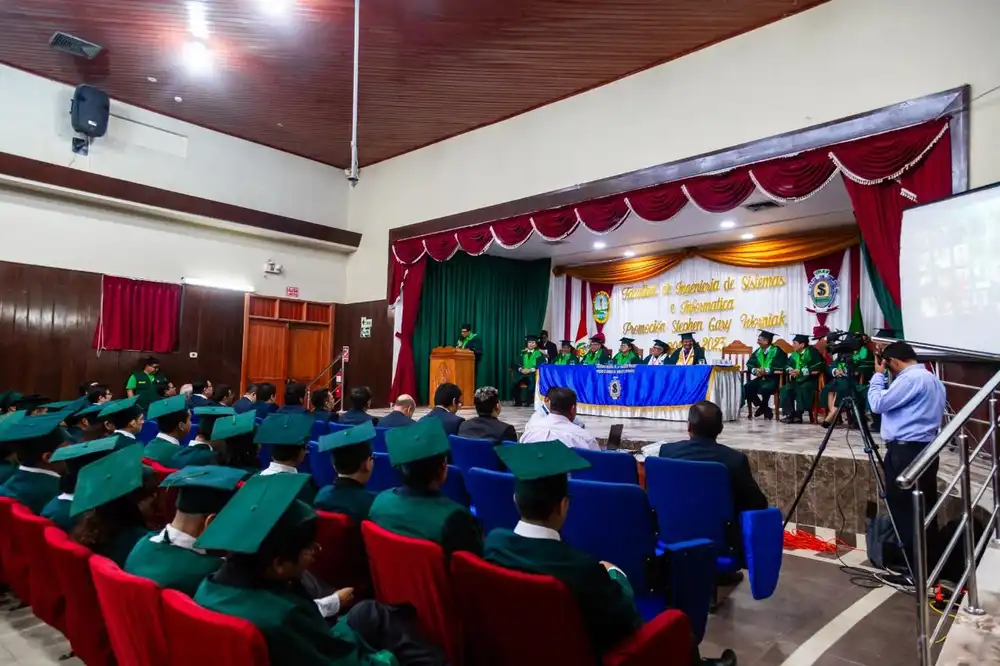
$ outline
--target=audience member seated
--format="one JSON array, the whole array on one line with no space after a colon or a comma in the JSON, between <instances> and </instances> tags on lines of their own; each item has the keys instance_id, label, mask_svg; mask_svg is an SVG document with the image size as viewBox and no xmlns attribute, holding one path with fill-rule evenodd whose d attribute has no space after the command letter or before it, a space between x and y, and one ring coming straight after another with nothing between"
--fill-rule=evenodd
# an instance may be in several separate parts
<instances>
[{"instance_id":1,"label":"audience member seated","mask_svg":"<svg viewBox=\"0 0 1000 666\"><path fill-rule=\"evenodd\" d=\"M8 442L0 442L0 486L2 486L9 478L15 474L18 468L18 463L16 454L12 445ZM0 428L3 428L3 422L0 422Z\"/></svg>"},{"instance_id":2,"label":"audience member seated","mask_svg":"<svg viewBox=\"0 0 1000 666\"><path fill-rule=\"evenodd\" d=\"M137 442L137 435L141 432L145 418L137 396L105 403L104 407L98 415L99 419L109 422L114 426L113 434L119 436L118 449Z\"/></svg>"},{"instance_id":3,"label":"audience member seated","mask_svg":"<svg viewBox=\"0 0 1000 666\"><path fill-rule=\"evenodd\" d=\"M643 621L635 605L633 591L624 573L611 563L598 561L561 541L560 531L565 523L570 504L568 473L590 467L589 463L559 442L550 441L517 446L497 447L498 455L516 478L514 501L521 518L514 530L495 529L487 537L484 550L484 559L496 565L524 572L555 577L565 585L577 602L586 633L596 654L600 655L613 648L639 629ZM735 654L727 650L721 660L701 660L696 649L691 662L736 666Z\"/></svg>"},{"instance_id":4,"label":"audience member seated","mask_svg":"<svg viewBox=\"0 0 1000 666\"><path fill-rule=\"evenodd\" d=\"M214 388L212 383L206 379L192 381L192 390L189 401L192 408L215 405L213 398L214 394Z\"/></svg>"},{"instance_id":5,"label":"audience member seated","mask_svg":"<svg viewBox=\"0 0 1000 666\"><path fill-rule=\"evenodd\" d=\"M271 414L278 410L278 406L275 398L276 392L276 388L273 383L266 382L257 385L256 401L254 407L257 418L265 419Z\"/></svg>"},{"instance_id":6,"label":"audience member seated","mask_svg":"<svg viewBox=\"0 0 1000 666\"><path fill-rule=\"evenodd\" d=\"M277 409L276 413L281 414L301 414L306 413L304 403L306 392L306 386L300 382L291 381L285 384L284 405Z\"/></svg>"},{"instance_id":7,"label":"audience member seated","mask_svg":"<svg viewBox=\"0 0 1000 666\"><path fill-rule=\"evenodd\" d=\"M98 413L103 410L104 403L98 403L92 404L88 404L71 415L67 415L64 419L66 432L72 442L77 443L89 440L88 433L92 432L95 426L100 425L100 428L103 432L103 426L97 418Z\"/></svg>"},{"instance_id":8,"label":"audience member seated","mask_svg":"<svg viewBox=\"0 0 1000 666\"><path fill-rule=\"evenodd\" d=\"M395 400L391 413L379 419L378 427L383 428L391 428L408 426L416 423L412 418L416 408L416 403L412 396L406 394L402 394Z\"/></svg>"},{"instance_id":9,"label":"audience member seated","mask_svg":"<svg viewBox=\"0 0 1000 666\"><path fill-rule=\"evenodd\" d=\"M191 426L191 414L183 396L174 396L156 401L151 404L147 413L147 418L156 421L158 428L158 434L144 446L144 457L165 466L170 466L172 458L181 451L181 442L189 433Z\"/></svg>"},{"instance_id":10,"label":"audience member seated","mask_svg":"<svg viewBox=\"0 0 1000 666\"><path fill-rule=\"evenodd\" d=\"M178 391L175 385L168 380L164 383L156 385L155 390L156 395L161 398L166 397L172 397L178 395Z\"/></svg>"},{"instance_id":11,"label":"audience member seated","mask_svg":"<svg viewBox=\"0 0 1000 666\"><path fill-rule=\"evenodd\" d=\"M230 418L218 419L213 426L212 435L213 441L224 443L219 454L219 464L242 471L245 477L260 472L259 445L254 441L256 432L256 416L254 411L248 411Z\"/></svg>"},{"instance_id":12,"label":"audience member seated","mask_svg":"<svg viewBox=\"0 0 1000 666\"><path fill-rule=\"evenodd\" d=\"M374 427L370 421L352 428L325 435L317 443L321 452L330 452L337 477L332 485L323 487L316 496L315 505L317 509L349 516L358 524L367 517L376 495L364 488L372 474L374 466L371 444L376 435Z\"/></svg>"},{"instance_id":13,"label":"audience member seated","mask_svg":"<svg viewBox=\"0 0 1000 666\"><path fill-rule=\"evenodd\" d=\"M323 423L329 423L331 420L336 421L335 415L333 414L334 400L332 392L327 388L321 388L311 393L310 400L314 419Z\"/></svg>"},{"instance_id":14,"label":"audience member seated","mask_svg":"<svg viewBox=\"0 0 1000 666\"><path fill-rule=\"evenodd\" d=\"M307 413L300 414L275 414L270 416L259 426L254 440L257 444L269 447L272 459L268 467L258 473L262 476L268 476L276 474L298 474L298 467L304 463L307 455L307 444L311 433L313 418ZM314 501L317 489L310 475L303 474L308 479L299 499L311 505Z\"/></svg>"},{"instance_id":15,"label":"audience member seated","mask_svg":"<svg viewBox=\"0 0 1000 666\"><path fill-rule=\"evenodd\" d=\"M576 447L594 450L599 450L600 446L593 435L575 423L577 402L576 393L571 388L553 387L546 394L549 414L540 417L537 413L529 420L519 441L523 443L542 442L557 440L570 447Z\"/></svg>"},{"instance_id":16,"label":"audience member seated","mask_svg":"<svg viewBox=\"0 0 1000 666\"><path fill-rule=\"evenodd\" d=\"M83 467L78 476L77 486L71 506L70 519L77 519L71 535L79 543L99 555L109 558L120 567L124 567L126 559L137 542L148 534L147 521L154 509L156 486L152 470L142 465L142 449L136 446L127 446Z\"/></svg>"},{"instance_id":17,"label":"audience member seated","mask_svg":"<svg viewBox=\"0 0 1000 666\"><path fill-rule=\"evenodd\" d=\"M15 402L24 395L14 390L8 390L1 394L0 395L0 414L6 414L16 412Z\"/></svg>"},{"instance_id":18,"label":"audience member seated","mask_svg":"<svg viewBox=\"0 0 1000 666\"><path fill-rule=\"evenodd\" d=\"M362 423L373 421L377 423L377 419L368 414L366 410L370 409L372 396L371 391L368 386L359 386L351 389L349 395L351 407L340 416L339 423L347 425L358 425Z\"/></svg>"},{"instance_id":19,"label":"audience member seated","mask_svg":"<svg viewBox=\"0 0 1000 666\"><path fill-rule=\"evenodd\" d=\"M40 513L41 516L50 520L58 527L67 533L71 533L77 521L70 517L72 505L80 471L87 465L100 459L113 452L118 441L118 437L112 436L98 440L58 448L49 459L51 463L61 462L64 466L59 482L60 494L48 502Z\"/></svg>"},{"instance_id":20,"label":"audience member seated","mask_svg":"<svg viewBox=\"0 0 1000 666\"><path fill-rule=\"evenodd\" d=\"M23 396L14 402L14 407L16 411L25 411L27 416L41 415L46 413L45 405L52 402L50 398L37 394Z\"/></svg>"},{"instance_id":21,"label":"audience member seated","mask_svg":"<svg viewBox=\"0 0 1000 666\"><path fill-rule=\"evenodd\" d=\"M529 420L529 422L548 416L550 414L548 394L541 397L541 402L534 412ZM581 428L585 429L586 427L585 423L577 416L572 421L573 423Z\"/></svg>"},{"instance_id":22,"label":"audience member seated","mask_svg":"<svg viewBox=\"0 0 1000 666\"><path fill-rule=\"evenodd\" d=\"M226 384L220 384L215 386L213 392L213 398L217 405L232 407L236 398L235 392L232 387Z\"/></svg>"},{"instance_id":23,"label":"audience member seated","mask_svg":"<svg viewBox=\"0 0 1000 666\"><path fill-rule=\"evenodd\" d=\"M60 427L61 418L56 414L30 418L24 417L10 423L5 422L0 428L0 444L5 444L13 448L20 465L0 488L0 496L11 498L25 506L38 515L51 500L60 494L60 471L63 464L50 462L52 455L58 447L65 443L65 433Z\"/></svg>"},{"instance_id":24,"label":"audience member seated","mask_svg":"<svg viewBox=\"0 0 1000 666\"><path fill-rule=\"evenodd\" d=\"M404 486L382 492L376 498L370 510L370 520L384 529L409 537L429 540L442 546L447 555L458 550L471 552L478 555L482 553L482 530L478 522L467 509L443 495L441 491L448 473L447 456L450 450L449 440L438 419L424 419L411 427L393 429L387 433L386 440L390 463L399 469Z\"/></svg>"},{"instance_id":25,"label":"audience member seated","mask_svg":"<svg viewBox=\"0 0 1000 666\"><path fill-rule=\"evenodd\" d=\"M491 440L497 443L504 441L517 441L517 433L512 425L499 420L501 410L498 389L488 386L477 389L474 395L474 402L477 416L467 420L460 424L457 434L462 437Z\"/></svg>"},{"instance_id":26,"label":"audience member seated","mask_svg":"<svg viewBox=\"0 0 1000 666\"><path fill-rule=\"evenodd\" d=\"M457 435L459 427L465 419L457 415L457 411L461 407L462 391L457 385L450 383L442 383L436 388L434 396L434 407L420 419L420 422L435 420L441 423L447 435Z\"/></svg>"},{"instance_id":27,"label":"audience member seated","mask_svg":"<svg viewBox=\"0 0 1000 666\"><path fill-rule=\"evenodd\" d=\"M216 464L218 457L218 452L223 445L212 440L212 431L217 420L224 417L235 417L232 407L212 406L196 407L193 412L198 418L197 432L194 439L185 447L181 447L169 460L168 467L178 470L189 465L207 465Z\"/></svg>"},{"instance_id":28,"label":"audience member seated","mask_svg":"<svg viewBox=\"0 0 1000 666\"><path fill-rule=\"evenodd\" d=\"M238 415L255 409L255 403L257 399L257 384L249 384L246 391L242 397L233 404L233 408Z\"/></svg>"},{"instance_id":29,"label":"audience member seated","mask_svg":"<svg viewBox=\"0 0 1000 666\"><path fill-rule=\"evenodd\" d=\"M235 493L244 476L241 470L216 466L190 466L168 476L160 485L164 488L178 488L175 515L172 522L156 534L139 540L125 561L125 572L152 580L164 589L175 589L193 597L203 579L219 570L223 560L219 554L210 554L193 546L195 542Z\"/></svg>"},{"instance_id":30,"label":"audience member seated","mask_svg":"<svg viewBox=\"0 0 1000 666\"><path fill-rule=\"evenodd\" d=\"M111 391L105 385L97 383L90 383L87 387L86 392L86 396L90 404L101 404L112 401L113 397Z\"/></svg>"},{"instance_id":31,"label":"audience member seated","mask_svg":"<svg viewBox=\"0 0 1000 666\"><path fill-rule=\"evenodd\" d=\"M404 615L372 601L362 601L348 612L342 614L331 629L299 583L314 557L317 523L315 510L296 499L307 479L290 475L251 478L207 528L195 544L196 549L230 552L220 569L202 582L194 598L195 602L212 611L241 618L255 625L265 639L271 666L329 666L333 664L377 665L393 663L390 652L401 665L444 666L444 658L435 648L427 646L418 638L414 624ZM345 598L341 612L351 600Z\"/></svg>"}]
</instances>

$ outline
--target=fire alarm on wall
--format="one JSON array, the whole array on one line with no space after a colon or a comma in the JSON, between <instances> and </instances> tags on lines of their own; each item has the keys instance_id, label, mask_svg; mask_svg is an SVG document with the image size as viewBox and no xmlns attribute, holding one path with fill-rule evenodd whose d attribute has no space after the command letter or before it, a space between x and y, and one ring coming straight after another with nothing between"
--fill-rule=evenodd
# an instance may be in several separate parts
<instances>
[{"instance_id":1,"label":"fire alarm on wall","mask_svg":"<svg viewBox=\"0 0 1000 666\"><path fill-rule=\"evenodd\" d=\"M268 259L265 263L264 270L265 274L281 275L283 271L283 267L272 259Z\"/></svg>"}]
</instances>

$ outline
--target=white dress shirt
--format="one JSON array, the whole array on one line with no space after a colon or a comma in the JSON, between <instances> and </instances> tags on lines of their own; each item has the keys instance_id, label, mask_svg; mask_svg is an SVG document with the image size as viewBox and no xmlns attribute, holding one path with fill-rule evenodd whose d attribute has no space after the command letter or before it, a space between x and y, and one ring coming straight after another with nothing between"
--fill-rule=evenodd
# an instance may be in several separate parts
<instances>
[{"instance_id":1,"label":"white dress shirt","mask_svg":"<svg viewBox=\"0 0 1000 666\"><path fill-rule=\"evenodd\" d=\"M61 475L54 471L50 470L26 466L22 466L18 467L18 471L48 475L59 479Z\"/></svg>"},{"instance_id":2,"label":"white dress shirt","mask_svg":"<svg viewBox=\"0 0 1000 666\"><path fill-rule=\"evenodd\" d=\"M162 543L167 540L171 545L193 551L204 555L206 551L194 547L196 538L168 524L163 530L150 538L149 540L154 543Z\"/></svg>"},{"instance_id":3,"label":"white dress shirt","mask_svg":"<svg viewBox=\"0 0 1000 666\"><path fill-rule=\"evenodd\" d=\"M167 434L163 433L157 433L156 438L162 439L171 443L179 446L180 444L179 440Z\"/></svg>"},{"instance_id":4,"label":"white dress shirt","mask_svg":"<svg viewBox=\"0 0 1000 666\"><path fill-rule=\"evenodd\" d=\"M119 429L114 431L115 434L118 434L134 440L137 439L135 435L129 432L122 430Z\"/></svg>"},{"instance_id":5,"label":"white dress shirt","mask_svg":"<svg viewBox=\"0 0 1000 666\"><path fill-rule=\"evenodd\" d=\"M298 471L296 467L285 465L272 460L267 468L258 473L262 476L284 473L296 474Z\"/></svg>"},{"instance_id":6,"label":"white dress shirt","mask_svg":"<svg viewBox=\"0 0 1000 666\"><path fill-rule=\"evenodd\" d=\"M647 365L651 365L655 366L664 365L665 354L661 354L660 356L654 356L650 355L649 361Z\"/></svg>"},{"instance_id":7,"label":"white dress shirt","mask_svg":"<svg viewBox=\"0 0 1000 666\"><path fill-rule=\"evenodd\" d=\"M543 442L556 440L571 448L582 448L594 450L601 450L595 437L586 430L575 424L564 416L551 413L543 417L534 416L528 423L519 441L523 443Z\"/></svg>"},{"instance_id":8,"label":"white dress shirt","mask_svg":"<svg viewBox=\"0 0 1000 666\"><path fill-rule=\"evenodd\" d=\"M514 530L514 533L525 538L538 539L543 539L561 541L561 537L558 531L542 526L536 525L522 521L519 521Z\"/></svg>"}]
</instances>

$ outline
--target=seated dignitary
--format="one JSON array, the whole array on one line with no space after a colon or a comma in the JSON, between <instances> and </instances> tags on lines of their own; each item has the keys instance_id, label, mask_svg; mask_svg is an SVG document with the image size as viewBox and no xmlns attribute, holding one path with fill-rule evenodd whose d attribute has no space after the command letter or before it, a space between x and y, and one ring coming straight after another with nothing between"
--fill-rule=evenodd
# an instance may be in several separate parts
<instances>
[{"instance_id":1,"label":"seated dignitary","mask_svg":"<svg viewBox=\"0 0 1000 666\"><path fill-rule=\"evenodd\" d=\"M648 355L643 360L643 364L648 365L665 365L669 364L669 358L666 354L668 347L667 343L659 339L655 339Z\"/></svg>"},{"instance_id":2,"label":"seated dignitary","mask_svg":"<svg viewBox=\"0 0 1000 666\"><path fill-rule=\"evenodd\" d=\"M339 423L347 425L357 425L365 422L374 421L377 423L378 419L367 413L371 406L372 396L370 388L366 386L361 386L352 388L349 394L349 399L351 407L340 416Z\"/></svg>"},{"instance_id":3,"label":"seated dignitary","mask_svg":"<svg viewBox=\"0 0 1000 666\"><path fill-rule=\"evenodd\" d=\"M261 464L259 456L260 446L255 442L256 428L256 414L252 411L247 411L230 418L223 418L216 420L212 432L213 441L223 443L220 451L218 464L241 470L245 477L261 471Z\"/></svg>"},{"instance_id":4,"label":"seated dignitary","mask_svg":"<svg viewBox=\"0 0 1000 666\"><path fill-rule=\"evenodd\" d=\"M795 335L793 339L794 352L789 356L785 370L786 382L780 391L780 402L784 415L781 421L785 423L803 423L802 412L811 409L814 402L819 380L825 371L826 364L818 350L809 344L810 340L808 335Z\"/></svg>"},{"instance_id":5,"label":"seated dignitary","mask_svg":"<svg viewBox=\"0 0 1000 666\"><path fill-rule=\"evenodd\" d=\"M220 569L201 583L193 600L209 610L245 619L256 626L266 640L271 666L375 666L397 664L441 665L445 662L441 654L415 637L415 630L397 614L373 601L362 601L330 627L299 582L314 558L317 523L315 510L298 499L307 477L283 474L250 478L193 545L199 549L229 552Z\"/></svg>"},{"instance_id":6,"label":"seated dignitary","mask_svg":"<svg viewBox=\"0 0 1000 666\"><path fill-rule=\"evenodd\" d=\"M412 417L416 408L416 403L412 396L406 394L402 394L394 401L391 413L379 419L378 427L383 428L391 428L407 426L414 424L415 422Z\"/></svg>"},{"instance_id":7,"label":"seated dignitary","mask_svg":"<svg viewBox=\"0 0 1000 666\"><path fill-rule=\"evenodd\" d=\"M61 419L58 414L36 416L12 417L13 422L6 422L0 426L0 443L12 447L19 462L19 466L0 488L0 496L8 497L24 505L34 513L39 514L51 500L60 494L60 471L64 465L51 461L52 454L66 442L66 436L60 425Z\"/></svg>"},{"instance_id":8,"label":"seated dignitary","mask_svg":"<svg viewBox=\"0 0 1000 666\"><path fill-rule=\"evenodd\" d=\"M175 396L154 401L147 410L147 418L156 421L158 428L158 434L144 447L144 457L165 466L169 465L173 457L181 451L181 442L187 435L191 427L191 415L187 406L187 402L183 396Z\"/></svg>"},{"instance_id":9,"label":"seated dignitary","mask_svg":"<svg viewBox=\"0 0 1000 666\"><path fill-rule=\"evenodd\" d=\"M590 337L588 350L579 362L584 365L594 365L607 364L611 362L611 356L609 350L604 347L604 338L603 334L598 334Z\"/></svg>"},{"instance_id":10,"label":"seated dignitary","mask_svg":"<svg viewBox=\"0 0 1000 666\"><path fill-rule=\"evenodd\" d=\"M138 541L128 556L124 568L126 572L152 580L163 588L178 590L190 596L194 595L202 581L222 565L221 555L207 553L194 547L195 541L236 492L238 485L244 476L240 470L218 466L199 466L191 465L170 475L161 483L161 487L178 489L175 514L172 522L159 532Z\"/></svg>"},{"instance_id":11,"label":"seated dignitary","mask_svg":"<svg viewBox=\"0 0 1000 666\"><path fill-rule=\"evenodd\" d=\"M374 426L369 421L348 429L325 435L318 442L319 451L330 453L337 476L332 485L322 487L316 496L315 503L316 508L325 511L347 515L357 523L368 518L370 509L376 495L364 488L372 474L374 466L371 443L376 434Z\"/></svg>"},{"instance_id":12,"label":"seated dignitary","mask_svg":"<svg viewBox=\"0 0 1000 666\"><path fill-rule=\"evenodd\" d=\"M137 443L137 435L141 432L144 420L143 408L140 404L140 399L137 395L132 397L104 403L104 407L98 415L98 419L109 423L115 428L113 432L119 436L118 448Z\"/></svg>"},{"instance_id":13,"label":"seated dignitary","mask_svg":"<svg viewBox=\"0 0 1000 666\"><path fill-rule=\"evenodd\" d=\"M435 420L441 424L448 435L456 434L464 418L457 415L457 411L461 407L462 391L457 385L450 383L442 383L436 388L434 396L435 406L421 418L420 422Z\"/></svg>"},{"instance_id":14,"label":"seated dignitary","mask_svg":"<svg viewBox=\"0 0 1000 666\"><path fill-rule=\"evenodd\" d=\"M553 387L547 392L548 414L540 417L537 412L527 423L519 441L525 443L557 440L563 442L566 446L600 450L599 444L593 435L575 422L576 418L577 396L572 389L561 387Z\"/></svg>"},{"instance_id":15,"label":"seated dignitary","mask_svg":"<svg viewBox=\"0 0 1000 666\"><path fill-rule=\"evenodd\" d=\"M377 496L370 510L369 519L380 527L405 536L432 541L442 546L446 554L459 550L482 554L482 531L478 522L468 509L445 496L441 491L448 474L447 457L451 447L448 438L438 420L429 419L406 428L393 429L387 433L386 440L390 463L399 469L404 486L384 491Z\"/></svg>"},{"instance_id":16,"label":"seated dignitary","mask_svg":"<svg viewBox=\"0 0 1000 666\"><path fill-rule=\"evenodd\" d=\"M634 343L636 341L632 338L624 337L620 339L620 348L611 361L615 365L633 365L640 364L642 359Z\"/></svg>"},{"instance_id":17,"label":"seated dignitary","mask_svg":"<svg viewBox=\"0 0 1000 666\"><path fill-rule=\"evenodd\" d=\"M218 451L223 445L212 440L212 434L215 423L222 418L232 418L236 415L232 407L216 406L203 406L194 408L193 412L198 418L197 431L195 437L186 447L182 447L170 458L167 466L173 469L181 469L188 465L205 465L216 464L218 457Z\"/></svg>"},{"instance_id":18,"label":"seated dignitary","mask_svg":"<svg viewBox=\"0 0 1000 666\"><path fill-rule=\"evenodd\" d=\"M137 542L148 534L147 519L153 513L156 488L155 479L150 470L142 465L142 447L127 446L83 467L80 471L70 511L70 519L76 521L71 534L72 538L95 553L110 559L124 569L126 559Z\"/></svg>"},{"instance_id":19,"label":"seated dignitary","mask_svg":"<svg viewBox=\"0 0 1000 666\"><path fill-rule=\"evenodd\" d=\"M556 355L551 363L558 366L569 365L575 365L579 363L579 358L573 345L570 340L562 340L560 346L558 354Z\"/></svg>"},{"instance_id":20,"label":"seated dignitary","mask_svg":"<svg viewBox=\"0 0 1000 666\"><path fill-rule=\"evenodd\" d=\"M523 406L531 402L537 380L538 367L547 363L547 355L537 347L538 338L534 335L529 335L525 337L526 345L519 353L513 367L517 373L517 379L512 388L515 406Z\"/></svg>"},{"instance_id":21,"label":"seated dignitary","mask_svg":"<svg viewBox=\"0 0 1000 666\"><path fill-rule=\"evenodd\" d=\"M706 360L703 348L695 342L693 333L681 333L681 346L671 354L666 363L670 365L691 365L704 364Z\"/></svg>"},{"instance_id":22,"label":"seated dignitary","mask_svg":"<svg viewBox=\"0 0 1000 666\"><path fill-rule=\"evenodd\" d=\"M305 412L301 414L272 414L258 427L254 441L259 445L268 447L272 459L267 468L258 472L262 477L277 474L299 474L298 467L304 463L307 455L307 446L313 423L313 417ZM303 474L307 479L299 499L311 505L318 490L309 474Z\"/></svg>"},{"instance_id":23,"label":"seated dignitary","mask_svg":"<svg viewBox=\"0 0 1000 666\"><path fill-rule=\"evenodd\" d=\"M778 390L779 380L787 362L787 356L784 351L773 344L774 333L761 330L758 339L758 349L753 352L746 363L748 378L744 388L746 401L752 407L756 407L754 416L763 416L768 420L773 419L773 411L768 403L771 396Z\"/></svg>"},{"instance_id":24,"label":"seated dignitary","mask_svg":"<svg viewBox=\"0 0 1000 666\"><path fill-rule=\"evenodd\" d=\"M634 603L633 591L624 573L611 563L601 562L563 542L559 533L565 523L570 504L568 473L590 467L589 463L559 442L540 442L531 444L497 447L497 453L516 478L514 501L522 519L513 530L495 529L486 537L484 558L495 565L529 573L552 576L563 583L577 602L584 627L594 653L600 655L613 648L638 630L643 621ZM728 650L720 661L706 661L710 664L735 664L735 656ZM703 664L695 649L692 664Z\"/></svg>"},{"instance_id":25,"label":"seated dignitary","mask_svg":"<svg viewBox=\"0 0 1000 666\"><path fill-rule=\"evenodd\" d=\"M51 455L50 462L54 463L61 462L64 466L59 482L60 494L48 502L40 513L41 516L50 520L58 527L67 533L71 533L76 521L70 518L72 504L79 474L83 467L104 457L114 451L118 440L118 436L110 436L98 440L60 447Z\"/></svg>"},{"instance_id":26,"label":"seated dignitary","mask_svg":"<svg viewBox=\"0 0 1000 666\"><path fill-rule=\"evenodd\" d=\"M497 388L488 386L477 389L474 395L474 402L477 416L466 420L458 427L458 436L477 439L487 439L492 440L498 444L503 441L517 441L517 434L513 426L500 420L501 407Z\"/></svg>"}]
</instances>

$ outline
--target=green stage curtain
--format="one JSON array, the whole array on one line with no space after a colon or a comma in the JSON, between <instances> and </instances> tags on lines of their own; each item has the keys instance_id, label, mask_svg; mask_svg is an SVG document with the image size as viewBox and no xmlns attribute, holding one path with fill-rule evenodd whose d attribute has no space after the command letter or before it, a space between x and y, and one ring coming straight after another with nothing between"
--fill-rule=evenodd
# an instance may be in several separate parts
<instances>
[{"instance_id":1,"label":"green stage curtain","mask_svg":"<svg viewBox=\"0 0 1000 666\"><path fill-rule=\"evenodd\" d=\"M476 387L487 385L497 387L503 400L509 399L513 376L509 371L519 350L523 348L525 334L538 334L543 324L548 296L551 264L549 260L521 261L485 255L477 257L459 253L446 262L428 261L413 342L418 400L422 404L428 404L434 396L428 394L430 352L434 347L455 345L462 323L469 323L482 340L483 354L477 369ZM465 405L472 405L473 396L462 397Z\"/></svg>"},{"instance_id":2,"label":"green stage curtain","mask_svg":"<svg viewBox=\"0 0 1000 666\"><path fill-rule=\"evenodd\" d=\"M903 331L902 317L900 308L885 285L875 266L866 244L862 241L861 246L865 267L867 271L877 300L885 318L885 327L899 331Z\"/></svg>"}]
</instances>

